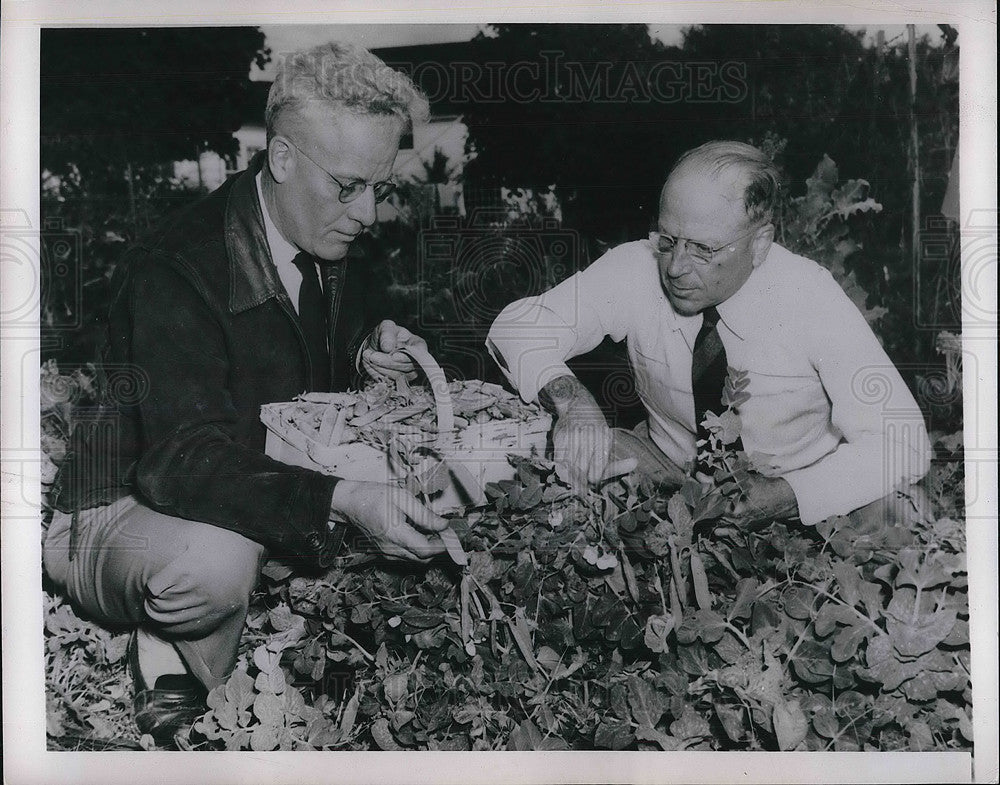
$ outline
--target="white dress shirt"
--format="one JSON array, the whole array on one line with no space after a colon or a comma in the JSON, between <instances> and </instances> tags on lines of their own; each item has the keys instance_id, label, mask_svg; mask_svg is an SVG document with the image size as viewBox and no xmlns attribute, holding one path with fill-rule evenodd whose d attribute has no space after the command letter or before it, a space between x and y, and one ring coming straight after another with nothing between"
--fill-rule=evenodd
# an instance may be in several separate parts
<instances>
[{"instance_id":1,"label":"white dress shirt","mask_svg":"<svg viewBox=\"0 0 1000 785\"><path fill-rule=\"evenodd\" d=\"M764 474L783 477L793 488L803 523L813 524L835 514L845 514L923 476L929 468L931 450L920 408L861 314L826 269L775 244L764 261L736 293L717 307L721 318L718 328L730 366L748 372L750 399L740 406L743 447ZM617 246L588 267L540 296L517 301L503 310L492 327L486 345L522 398L530 402L547 382L571 372L564 361L595 348L605 336L625 341L638 392L649 415L650 438L679 466L694 458L696 429L691 379L693 347L703 316L681 316L673 310L661 287L656 261L648 240Z\"/></svg>"},{"instance_id":2,"label":"white dress shirt","mask_svg":"<svg viewBox=\"0 0 1000 785\"><path fill-rule=\"evenodd\" d=\"M298 297L302 279L302 273L292 262L300 251L297 247L287 241L280 233L270 216L263 196L262 183L262 173L258 173L255 179L264 220L266 236L272 260L276 267L279 277L291 300L293 307L298 313ZM323 287L323 276L319 274L320 286Z\"/></svg>"},{"instance_id":3,"label":"white dress shirt","mask_svg":"<svg viewBox=\"0 0 1000 785\"><path fill-rule=\"evenodd\" d=\"M279 278L290 298L294 309L298 312L298 297L303 276L301 272L292 262L299 252L297 247L285 240L271 218L264 200L262 186L262 173L259 172L255 178L258 195L263 215L266 237L273 262L276 266ZM361 358L365 344L358 349L354 364L357 371L362 372ZM325 288L322 271L317 263L317 269L321 290Z\"/></svg>"}]
</instances>

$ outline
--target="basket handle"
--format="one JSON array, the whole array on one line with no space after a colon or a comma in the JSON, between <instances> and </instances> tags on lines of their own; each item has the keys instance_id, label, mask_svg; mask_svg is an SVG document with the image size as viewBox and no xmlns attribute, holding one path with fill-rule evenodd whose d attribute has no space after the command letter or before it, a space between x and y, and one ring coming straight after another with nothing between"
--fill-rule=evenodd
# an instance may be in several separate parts
<instances>
[{"instance_id":1,"label":"basket handle","mask_svg":"<svg viewBox=\"0 0 1000 785\"><path fill-rule=\"evenodd\" d=\"M454 409L447 380L442 369L426 347L418 345L404 345L397 348L412 358L421 368L429 381L434 398L436 409L438 432L436 446L440 449L451 444L455 425L454 418Z\"/></svg>"}]
</instances>

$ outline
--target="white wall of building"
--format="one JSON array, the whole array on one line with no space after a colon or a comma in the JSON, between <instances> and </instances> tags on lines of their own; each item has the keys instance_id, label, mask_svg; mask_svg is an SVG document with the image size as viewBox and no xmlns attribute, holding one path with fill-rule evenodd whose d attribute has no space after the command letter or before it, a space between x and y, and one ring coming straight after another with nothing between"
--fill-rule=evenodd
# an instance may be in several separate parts
<instances>
[{"instance_id":1,"label":"white wall of building","mask_svg":"<svg viewBox=\"0 0 1000 785\"><path fill-rule=\"evenodd\" d=\"M413 147L399 150L393 170L394 177L401 181L421 181L426 175L424 164L430 164L434 160L435 150L439 150L446 156L453 174L453 183L437 188L441 207L464 214L464 204L462 198L461 176L466 160L465 146L469 130L458 116L433 117L428 123L417 125L413 132ZM234 167L230 172L239 171L246 168L254 154L266 147L266 134L263 125L252 124L241 127L234 135L240 144ZM175 163L175 172L179 165L184 165L184 182L198 187L198 170L193 161ZM378 207L378 220L385 221L394 219L398 214L391 203L385 202Z\"/></svg>"}]
</instances>

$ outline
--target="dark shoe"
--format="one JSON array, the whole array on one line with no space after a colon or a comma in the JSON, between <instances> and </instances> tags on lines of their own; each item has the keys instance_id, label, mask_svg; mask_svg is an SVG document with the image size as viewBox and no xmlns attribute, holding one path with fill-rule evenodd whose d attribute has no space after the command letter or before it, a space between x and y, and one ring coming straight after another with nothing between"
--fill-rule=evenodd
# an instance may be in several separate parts
<instances>
[{"instance_id":1,"label":"dark shoe","mask_svg":"<svg viewBox=\"0 0 1000 785\"><path fill-rule=\"evenodd\" d=\"M135 724L141 733L151 735L155 741L162 743L173 739L175 733L189 726L199 716L206 711L206 690L198 680L189 674L174 674L159 676L152 688L147 685L140 668L138 658L137 635L133 632L128 649L128 663L134 683L133 711Z\"/></svg>"}]
</instances>

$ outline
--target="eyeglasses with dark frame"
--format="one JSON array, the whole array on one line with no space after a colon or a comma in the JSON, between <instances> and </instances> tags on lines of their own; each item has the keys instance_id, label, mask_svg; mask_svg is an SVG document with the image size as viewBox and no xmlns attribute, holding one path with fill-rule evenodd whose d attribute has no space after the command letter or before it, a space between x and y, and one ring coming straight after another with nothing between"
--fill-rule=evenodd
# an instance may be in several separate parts
<instances>
[{"instance_id":1,"label":"eyeglasses with dark frame","mask_svg":"<svg viewBox=\"0 0 1000 785\"><path fill-rule=\"evenodd\" d=\"M735 250L736 243L753 233L759 227L755 227L713 249L705 244L681 237L677 237L659 232L650 232L649 237L655 252L665 255L674 253L678 247L679 243L683 241L686 252L695 262L708 265L713 262L716 254L726 249L731 252Z\"/></svg>"},{"instance_id":2,"label":"eyeglasses with dark frame","mask_svg":"<svg viewBox=\"0 0 1000 785\"><path fill-rule=\"evenodd\" d=\"M341 203L350 203L362 195L369 185L372 187L376 204L384 201L396 190L396 183L390 180L375 182L371 182L361 179L352 180L346 183L341 182L336 176L309 156L303 149L290 139L283 137L293 147L314 165L332 179L340 189L338 198Z\"/></svg>"}]
</instances>

